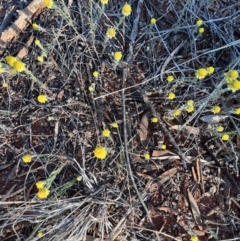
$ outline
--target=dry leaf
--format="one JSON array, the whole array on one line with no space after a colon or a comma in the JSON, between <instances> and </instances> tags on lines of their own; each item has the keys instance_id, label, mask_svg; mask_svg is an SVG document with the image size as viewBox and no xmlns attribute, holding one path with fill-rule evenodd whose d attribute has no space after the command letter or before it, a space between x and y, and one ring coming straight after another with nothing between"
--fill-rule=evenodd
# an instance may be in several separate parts
<instances>
[{"instance_id":1,"label":"dry leaf","mask_svg":"<svg viewBox=\"0 0 240 241\"><path fill-rule=\"evenodd\" d=\"M190 134L198 135L200 131L201 130L197 127L190 126L174 125L173 125L171 128L179 131L184 130L185 130Z\"/></svg>"},{"instance_id":2,"label":"dry leaf","mask_svg":"<svg viewBox=\"0 0 240 241\"><path fill-rule=\"evenodd\" d=\"M192 231L198 236L204 236L205 235L207 230L200 231L200 230L193 229Z\"/></svg>"},{"instance_id":3,"label":"dry leaf","mask_svg":"<svg viewBox=\"0 0 240 241\"><path fill-rule=\"evenodd\" d=\"M172 178L177 171L177 168L173 168L163 173L157 178L159 186L160 185L161 185L165 183L167 181Z\"/></svg>"},{"instance_id":4,"label":"dry leaf","mask_svg":"<svg viewBox=\"0 0 240 241\"><path fill-rule=\"evenodd\" d=\"M216 123L218 123L223 120L229 117L226 115L206 115L204 116L203 116L200 118L203 122L215 124Z\"/></svg>"},{"instance_id":5,"label":"dry leaf","mask_svg":"<svg viewBox=\"0 0 240 241\"><path fill-rule=\"evenodd\" d=\"M169 154L174 155L176 154L168 150L153 150L152 155L152 157L158 157L163 156L168 154L169 156Z\"/></svg>"},{"instance_id":6,"label":"dry leaf","mask_svg":"<svg viewBox=\"0 0 240 241\"><path fill-rule=\"evenodd\" d=\"M138 131L139 137L140 135L140 140L143 141L147 139L148 131L148 123L149 125L148 115L145 113L142 117L141 119L140 128Z\"/></svg>"},{"instance_id":7,"label":"dry leaf","mask_svg":"<svg viewBox=\"0 0 240 241\"><path fill-rule=\"evenodd\" d=\"M58 93L57 98L57 99L61 101L64 95L64 90L62 90Z\"/></svg>"},{"instance_id":8,"label":"dry leaf","mask_svg":"<svg viewBox=\"0 0 240 241\"><path fill-rule=\"evenodd\" d=\"M189 190L188 192L188 196L191 208L195 221L197 224L200 230L201 229L202 231L201 223L202 225L201 219L201 215L199 209L195 200L191 192Z\"/></svg>"}]
</instances>

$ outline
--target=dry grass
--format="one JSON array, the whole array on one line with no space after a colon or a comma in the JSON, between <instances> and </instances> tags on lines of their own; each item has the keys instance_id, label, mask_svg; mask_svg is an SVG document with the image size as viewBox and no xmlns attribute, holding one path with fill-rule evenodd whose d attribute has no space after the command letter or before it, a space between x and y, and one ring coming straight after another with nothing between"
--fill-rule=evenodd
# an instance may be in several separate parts
<instances>
[{"instance_id":1,"label":"dry grass","mask_svg":"<svg viewBox=\"0 0 240 241\"><path fill-rule=\"evenodd\" d=\"M231 69L240 70L239 7L237 1L141 1L129 1L133 11L129 17L122 17L121 9L125 1L110 0L104 8L99 1L68 1L58 0L55 9L47 9L35 20L45 31L33 31L31 27L19 35L17 42L9 44L1 59L2 64L8 71L0 75L2 82L8 84L7 88L1 87L0 146L1 163L0 168L1 180L0 199L1 210L0 233L1 240L49 240L87 241L100 240L190 240L191 236L197 235L200 240L237 240L239 229L239 155L240 145L239 116L233 111L240 106L239 91L233 92L227 88L225 73ZM28 53L22 60L37 80L23 72L14 74L6 64L5 57L9 55L16 56L20 49L24 47L31 34L40 39L43 49L33 43L28 47ZM44 201L38 198L35 183L40 180L48 180L50 194ZM196 79L196 70L214 66L215 72L201 80ZM97 145L106 147L108 154L105 160L96 159L93 152ZM108 27L116 27L116 37L112 39L105 38ZM22 156L27 153L34 155L32 163L23 163ZM202 19L205 31L200 35L196 24L197 19ZM49 100L41 105L37 100L38 94L45 94ZM194 111L188 113L186 109L188 100L194 100ZM121 51L124 57L118 63L114 59L115 51ZM111 136L107 139L100 133L106 128L111 129ZM211 110L213 106L221 106L221 113L213 114ZM47 55L43 62L36 61L43 52ZM215 129L220 125L225 128L221 134ZM229 135L229 141L221 140L224 133ZM149 151L151 158L148 162L143 157ZM166 80L169 74L175 78L171 83ZM158 123L151 123L151 117L158 117ZM153 16L157 21L154 26L149 23ZM168 97L171 92L177 96L172 101ZM174 116L174 110L181 110L180 116ZM112 122L118 122L119 128L111 127ZM161 144L166 144L167 150L160 150ZM99 77L93 77L93 71L98 71ZM89 91L89 86L93 87L94 91ZM38 237L40 231L43 236Z\"/></svg>"}]
</instances>

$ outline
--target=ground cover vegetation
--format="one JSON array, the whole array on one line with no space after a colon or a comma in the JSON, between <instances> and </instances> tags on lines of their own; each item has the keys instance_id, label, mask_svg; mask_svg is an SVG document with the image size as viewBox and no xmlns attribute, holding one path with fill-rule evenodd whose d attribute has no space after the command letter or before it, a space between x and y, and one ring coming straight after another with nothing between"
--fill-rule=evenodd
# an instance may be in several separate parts
<instances>
[{"instance_id":1,"label":"ground cover vegetation","mask_svg":"<svg viewBox=\"0 0 240 241\"><path fill-rule=\"evenodd\" d=\"M240 6L236 0L205 0L201 1L181 0L131 0L127 1L117 0L41 0L41 7L37 15L30 19L25 29L1 48L0 71L1 84L0 93L0 214L0 239L5 241L16 240L67 240L108 241L175 240L179 241L238 240L240 235L240 180L239 176L240 136L240 31ZM5 29L13 28L19 10L27 12L28 5L35 1L4 1L0 10L1 24L1 34Z\"/></svg>"}]
</instances>

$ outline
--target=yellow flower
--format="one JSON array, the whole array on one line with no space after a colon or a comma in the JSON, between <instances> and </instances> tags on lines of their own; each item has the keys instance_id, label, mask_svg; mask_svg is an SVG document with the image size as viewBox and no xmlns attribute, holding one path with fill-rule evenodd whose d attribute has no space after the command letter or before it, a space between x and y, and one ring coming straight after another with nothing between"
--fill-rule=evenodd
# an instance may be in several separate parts
<instances>
[{"instance_id":1,"label":"yellow flower","mask_svg":"<svg viewBox=\"0 0 240 241\"><path fill-rule=\"evenodd\" d=\"M150 154L148 152L144 154L144 159L146 160L150 160L151 158Z\"/></svg>"},{"instance_id":2,"label":"yellow flower","mask_svg":"<svg viewBox=\"0 0 240 241\"><path fill-rule=\"evenodd\" d=\"M38 198L43 199L47 198L50 193L50 191L46 188L43 188L39 189L39 190L37 194Z\"/></svg>"},{"instance_id":3,"label":"yellow flower","mask_svg":"<svg viewBox=\"0 0 240 241\"><path fill-rule=\"evenodd\" d=\"M207 76L207 72L208 73L206 69L202 68L201 68L197 70L195 75L197 79L203 79Z\"/></svg>"},{"instance_id":4,"label":"yellow flower","mask_svg":"<svg viewBox=\"0 0 240 241\"><path fill-rule=\"evenodd\" d=\"M196 21L196 25L199 27L203 24L203 20L199 19Z\"/></svg>"},{"instance_id":5,"label":"yellow flower","mask_svg":"<svg viewBox=\"0 0 240 241\"><path fill-rule=\"evenodd\" d=\"M118 123L114 122L112 124L111 122L111 127L116 128L120 127L119 126Z\"/></svg>"},{"instance_id":6,"label":"yellow flower","mask_svg":"<svg viewBox=\"0 0 240 241\"><path fill-rule=\"evenodd\" d=\"M88 88L89 91L92 92L94 91L94 86L92 85L91 84Z\"/></svg>"},{"instance_id":7,"label":"yellow flower","mask_svg":"<svg viewBox=\"0 0 240 241\"><path fill-rule=\"evenodd\" d=\"M164 144L162 144L160 147L160 149L164 150L168 147Z\"/></svg>"},{"instance_id":8,"label":"yellow flower","mask_svg":"<svg viewBox=\"0 0 240 241\"><path fill-rule=\"evenodd\" d=\"M240 113L240 108L236 108L234 111L235 114L239 115Z\"/></svg>"},{"instance_id":9,"label":"yellow flower","mask_svg":"<svg viewBox=\"0 0 240 241\"><path fill-rule=\"evenodd\" d=\"M114 53L114 59L117 61L121 60L122 56L122 52L120 51L118 51Z\"/></svg>"},{"instance_id":10,"label":"yellow flower","mask_svg":"<svg viewBox=\"0 0 240 241\"><path fill-rule=\"evenodd\" d=\"M222 137L223 142L224 141L228 141L230 137L228 134L223 134Z\"/></svg>"},{"instance_id":11,"label":"yellow flower","mask_svg":"<svg viewBox=\"0 0 240 241\"><path fill-rule=\"evenodd\" d=\"M16 60L13 64L13 66L12 66L15 71L20 72L24 71L26 68L25 69L25 64L21 61L20 60Z\"/></svg>"},{"instance_id":12,"label":"yellow flower","mask_svg":"<svg viewBox=\"0 0 240 241\"><path fill-rule=\"evenodd\" d=\"M101 3L104 4L108 4L108 0L101 0Z\"/></svg>"},{"instance_id":13,"label":"yellow flower","mask_svg":"<svg viewBox=\"0 0 240 241\"><path fill-rule=\"evenodd\" d=\"M219 126L215 129L219 132L223 132L224 128L223 126Z\"/></svg>"},{"instance_id":14,"label":"yellow flower","mask_svg":"<svg viewBox=\"0 0 240 241\"><path fill-rule=\"evenodd\" d=\"M105 137L109 137L111 133L109 129L105 129L102 131L102 135Z\"/></svg>"},{"instance_id":15,"label":"yellow flower","mask_svg":"<svg viewBox=\"0 0 240 241\"><path fill-rule=\"evenodd\" d=\"M40 46L41 44L40 40L39 39L35 39L35 45Z\"/></svg>"},{"instance_id":16,"label":"yellow flower","mask_svg":"<svg viewBox=\"0 0 240 241\"><path fill-rule=\"evenodd\" d=\"M7 64L13 67L14 62L17 61L17 58L12 56L7 56L6 59Z\"/></svg>"},{"instance_id":17,"label":"yellow flower","mask_svg":"<svg viewBox=\"0 0 240 241\"><path fill-rule=\"evenodd\" d=\"M39 26L37 23L34 23L33 22L32 27L34 30L38 30Z\"/></svg>"},{"instance_id":18,"label":"yellow flower","mask_svg":"<svg viewBox=\"0 0 240 241\"><path fill-rule=\"evenodd\" d=\"M186 109L187 112L190 113L194 111L194 106L192 105L188 105Z\"/></svg>"},{"instance_id":19,"label":"yellow flower","mask_svg":"<svg viewBox=\"0 0 240 241\"><path fill-rule=\"evenodd\" d=\"M157 117L153 117L151 120L152 123L158 123L158 121L159 121Z\"/></svg>"},{"instance_id":20,"label":"yellow flower","mask_svg":"<svg viewBox=\"0 0 240 241\"><path fill-rule=\"evenodd\" d=\"M122 9L122 14L125 16L129 16L131 13L132 9L130 4L126 3L125 4Z\"/></svg>"},{"instance_id":21,"label":"yellow flower","mask_svg":"<svg viewBox=\"0 0 240 241\"><path fill-rule=\"evenodd\" d=\"M94 154L96 158L101 159L105 159L107 155L107 151L105 147L99 146L97 146L94 151Z\"/></svg>"},{"instance_id":22,"label":"yellow flower","mask_svg":"<svg viewBox=\"0 0 240 241\"><path fill-rule=\"evenodd\" d=\"M211 66L207 68L207 73L209 74L213 74L215 70L214 67Z\"/></svg>"},{"instance_id":23,"label":"yellow flower","mask_svg":"<svg viewBox=\"0 0 240 241\"><path fill-rule=\"evenodd\" d=\"M213 106L211 110L214 114L216 114L220 112L221 110L220 106Z\"/></svg>"},{"instance_id":24,"label":"yellow flower","mask_svg":"<svg viewBox=\"0 0 240 241\"><path fill-rule=\"evenodd\" d=\"M168 83L169 82L172 82L174 80L174 76L173 75L169 75L167 78Z\"/></svg>"},{"instance_id":25,"label":"yellow flower","mask_svg":"<svg viewBox=\"0 0 240 241\"><path fill-rule=\"evenodd\" d=\"M115 37L116 33L115 29L111 27L111 28L108 29L106 34L107 36L107 38L111 39Z\"/></svg>"},{"instance_id":26,"label":"yellow flower","mask_svg":"<svg viewBox=\"0 0 240 241\"><path fill-rule=\"evenodd\" d=\"M228 72L224 74L225 78L227 83L231 83L230 82L237 79L239 75L237 71L238 70L229 70Z\"/></svg>"},{"instance_id":27,"label":"yellow flower","mask_svg":"<svg viewBox=\"0 0 240 241\"><path fill-rule=\"evenodd\" d=\"M93 74L93 75L96 79L99 75L99 72L98 71L94 71Z\"/></svg>"},{"instance_id":28,"label":"yellow flower","mask_svg":"<svg viewBox=\"0 0 240 241\"><path fill-rule=\"evenodd\" d=\"M156 18L151 18L150 22L152 25L156 24L156 20L157 22Z\"/></svg>"},{"instance_id":29,"label":"yellow flower","mask_svg":"<svg viewBox=\"0 0 240 241\"><path fill-rule=\"evenodd\" d=\"M41 189L44 188L45 184L45 182L43 181L39 181L35 183L37 184L36 185L37 189Z\"/></svg>"},{"instance_id":30,"label":"yellow flower","mask_svg":"<svg viewBox=\"0 0 240 241\"><path fill-rule=\"evenodd\" d=\"M29 154L24 154L26 155L22 156L22 161L26 163L30 163L32 160L33 156Z\"/></svg>"},{"instance_id":31,"label":"yellow flower","mask_svg":"<svg viewBox=\"0 0 240 241\"><path fill-rule=\"evenodd\" d=\"M45 103L47 100L47 96L43 94L42 94L38 96L37 99L39 103Z\"/></svg>"},{"instance_id":32,"label":"yellow flower","mask_svg":"<svg viewBox=\"0 0 240 241\"><path fill-rule=\"evenodd\" d=\"M201 34L206 30L202 27L200 28L199 28L198 32Z\"/></svg>"},{"instance_id":33,"label":"yellow flower","mask_svg":"<svg viewBox=\"0 0 240 241\"><path fill-rule=\"evenodd\" d=\"M168 99L171 100L175 99L176 96L175 95L173 92L170 92L168 96Z\"/></svg>"},{"instance_id":34,"label":"yellow flower","mask_svg":"<svg viewBox=\"0 0 240 241\"><path fill-rule=\"evenodd\" d=\"M80 176L77 176L76 180L79 181L83 180L82 179L82 176L78 175Z\"/></svg>"},{"instance_id":35,"label":"yellow flower","mask_svg":"<svg viewBox=\"0 0 240 241\"><path fill-rule=\"evenodd\" d=\"M44 57L42 56L38 56L37 59L39 62L43 62L44 61Z\"/></svg>"},{"instance_id":36,"label":"yellow flower","mask_svg":"<svg viewBox=\"0 0 240 241\"><path fill-rule=\"evenodd\" d=\"M188 100L187 103L187 105L194 105L194 101L192 100Z\"/></svg>"},{"instance_id":37,"label":"yellow flower","mask_svg":"<svg viewBox=\"0 0 240 241\"><path fill-rule=\"evenodd\" d=\"M175 109L173 113L174 115L175 116L179 116L181 114L181 110L180 109L176 109L176 111Z\"/></svg>"},{"instance_id":38,"label":"yellow flower","mask_svg":"<svg viewBox=\"0 0 240 241\"><path fill-rule=\"evenodd\" d=\"M5 81L2 85L3 88L7 88L8 86L6 82Z\"/></svg>"},{"instance_id":39,"label":"yellow flower","mask_svg":"<svg viewBox=\"0 0 240 241\"><path fill-rule=\"evenodd\" d=\"M43 232L39 231L37 235L38 238L41 238L43 236Z\"/></svg>"},{"instance_id":40,"label":"yellow flower","mask_svg":"<svg viewBox=\"0 0 240 241\"><path fill-rule=\"evenodd\" d=\"M199 241L198 237L196 236L191 236L190 241Z\"/></svg>"},{"instance_id":41,"label":"yellow flower","mask_svg":"<svg viewBox=\"0 0 240 241\"><path fill-rule=\"evenodd\" d=\"M53 0L43 0L44 4L47 8L52 8L54 3Z\"/></svg>"},{"instance_id":42,"label":"yellow flower","mask_svg":"<svg viewBox=\"0 0 240 241\"><path fill-rule=\"evenodd\" d=\"M236 80L233 80L233 82L232 80L228 86L231 91L234 92L238 90L240 90L240 81Z\"/></svg>"}]
</instances>

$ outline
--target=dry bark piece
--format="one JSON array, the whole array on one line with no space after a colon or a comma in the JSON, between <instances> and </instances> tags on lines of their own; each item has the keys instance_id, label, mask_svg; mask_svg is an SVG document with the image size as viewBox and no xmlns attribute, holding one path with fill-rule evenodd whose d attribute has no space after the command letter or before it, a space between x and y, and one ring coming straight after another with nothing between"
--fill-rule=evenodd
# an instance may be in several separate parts
<instances>
[{"instance_id":1,"label":"dry bark piece","mask_svg":"<svg viewBox=\"0 0 240 241\"><path fill-rule=\"evenodd\" d=\"M199 209L195 200L191 192L189 190L188 193L188 197L190 204L190 205L192 212L193 215L196 223L198 226L200 230L202 230L202 226L201 226L202 224L201 219L201 215Z\"/></svg>"},{"instance_id":2,"label":"dry bark piece","mask_svg":"<svg viewBox=\"0 0 240 241\"><path fill-rule=\"evenodd\" d=\"M169 154L167 155L171 154L169 155L174 155L175 157L176 154L168 150L153 150L152 155L152 157L158 157L163 156Z\"/></svg>"},{"instance_id":3,"label":"dry bark piece","mask_svg":"<svg viewBox=\"0 0 240 241\"><path fill-rule=\"evenodd\" d=\"M161 185L165 183L165 182L169 180L174 176L177 171L177 168L174 168L170 169L167 171L163 173L157 178L159 186L160 185Z\"/></svg>"},{"instance_id":4,"label":"dry bark piece","mask_svg":"<svg viewBox=\"0 0 240 241\"><path fill-rule=\"evenodd\" d=\"M142 116L140 124L140 129L138 129L138 133L140 137L141 142L142 141L145 141L147 139L148 131L148 126L149 122L147 113L146 113Z\"/></svg>"},{"instance_id":5,"label":"dry bark piece","mask_svg":"<svg viewBox=\"0 0 240 241\"><path fill-rule=\"evenodd\" d=\"M44 9L43 1L41 0L33 0L26 8L21 11L18 11L19 16L17 20L7 29L2 33L0 40L0 53L1 55L6 47L6 44L11 41L19 35L29 24L32 20L34 15L35 17L37 12L40 13L38 10L41 8Z\"/></svg>"},{"instance_id":6,"label":"dry bark piece","mask_svg":"<svg viewBox=\"0 0 240 241\"><path fill-rule=\"evenodd\" d=\"M28 52L28 48L32 43L34 39L34 36L31 36L28 40L26 44L26 46L25 46L18 52L17 56L19 59L23 59L26 55L27 57Z\"/></svg>"}]
</instances>

